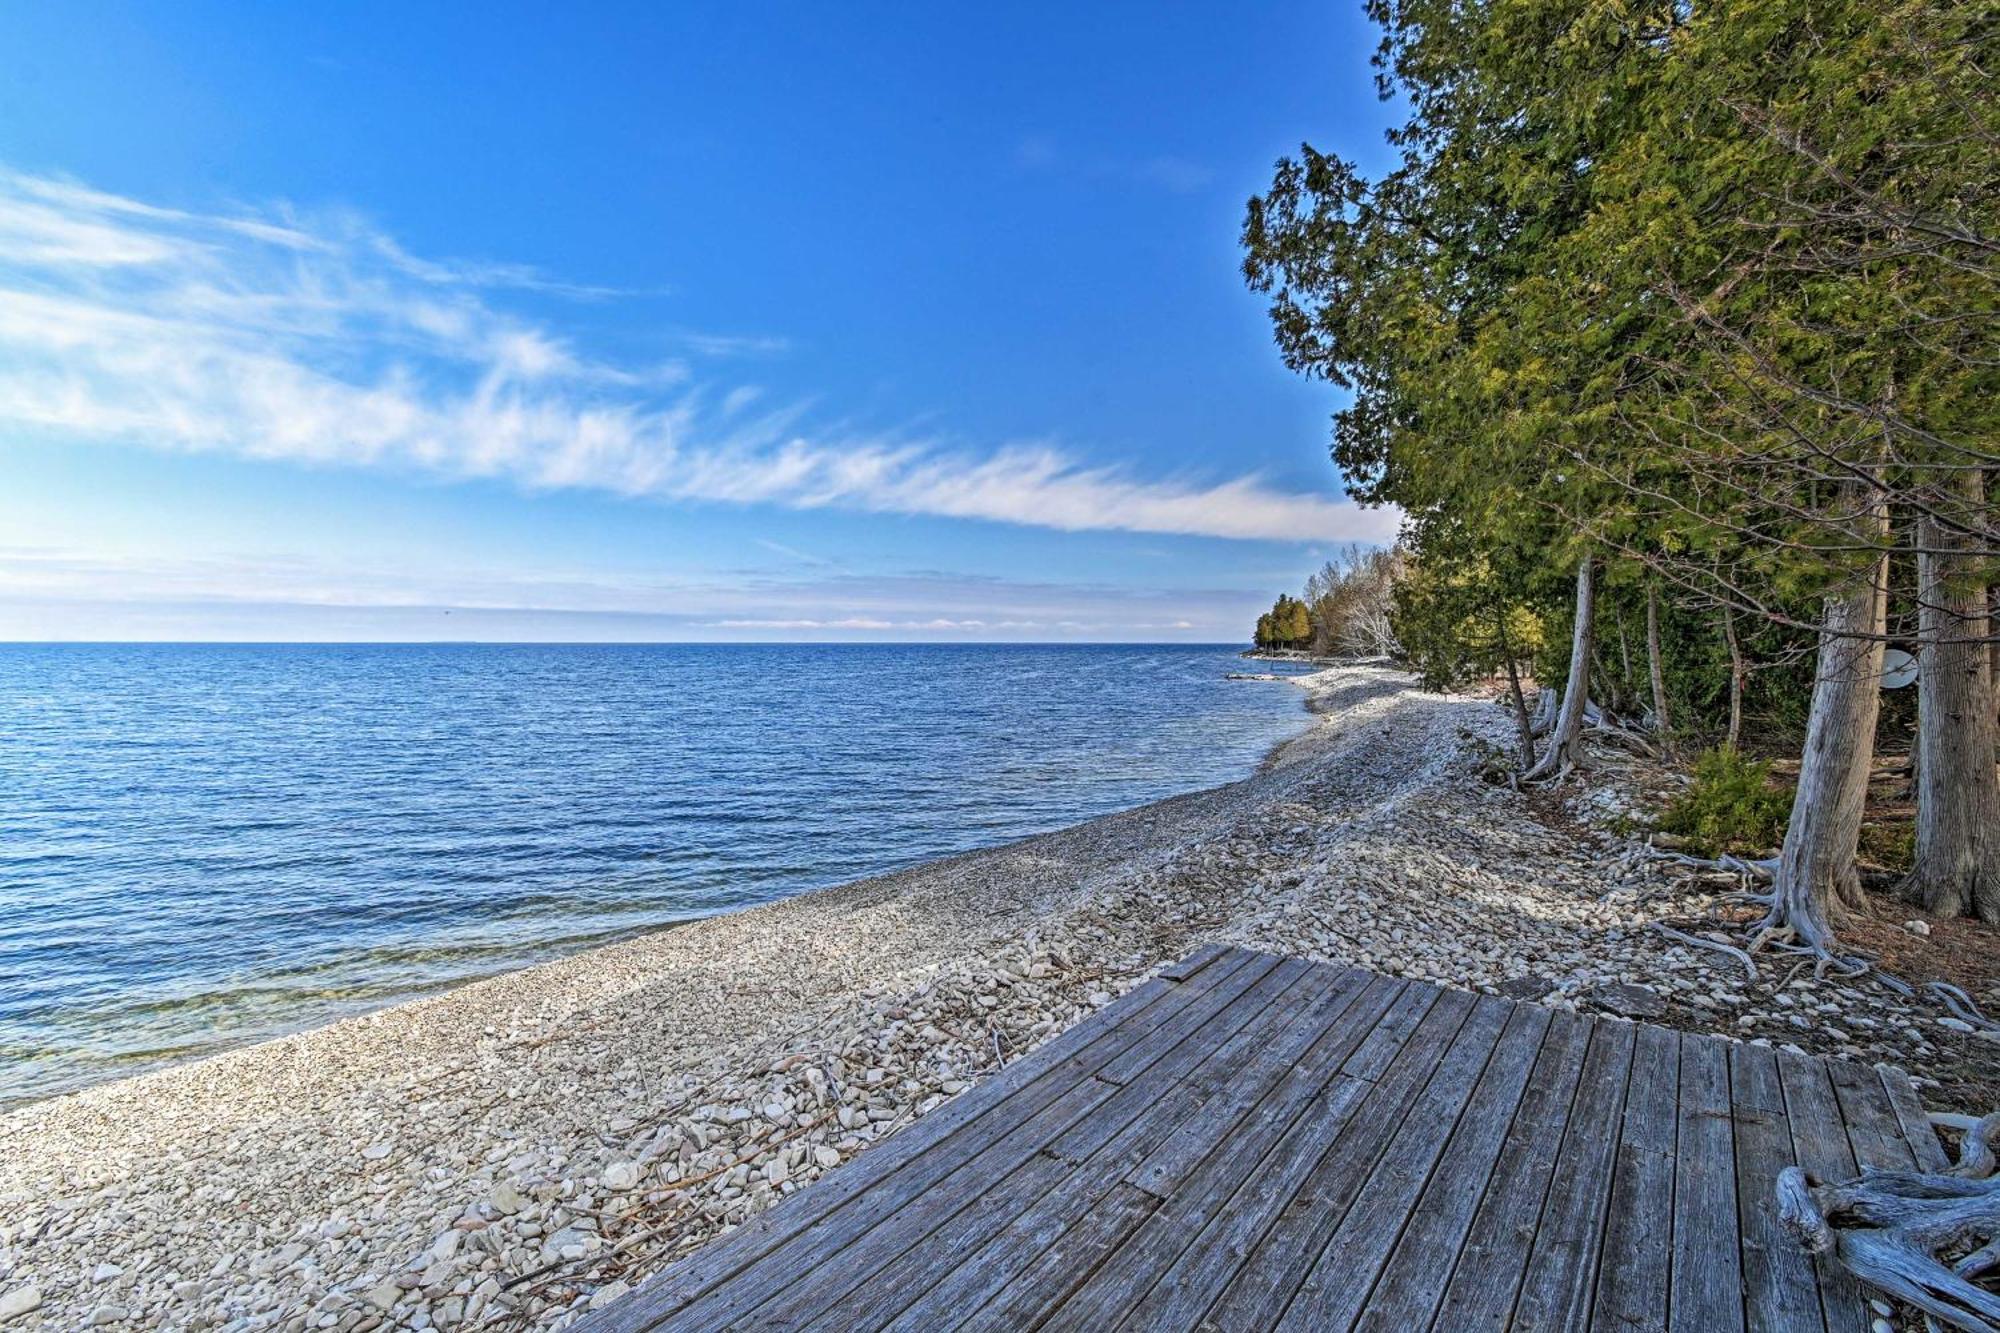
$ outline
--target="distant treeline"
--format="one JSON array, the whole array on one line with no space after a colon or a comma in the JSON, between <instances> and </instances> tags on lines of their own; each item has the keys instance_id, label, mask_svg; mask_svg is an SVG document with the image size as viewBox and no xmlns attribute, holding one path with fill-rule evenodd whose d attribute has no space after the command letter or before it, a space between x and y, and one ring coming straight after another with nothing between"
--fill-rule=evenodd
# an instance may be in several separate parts
<instances>
[{"instance_id":1,"label":"distant treeline","mask_svg":"<svg viewBox=\"0 0 2000 1333\"><path fill-rule=\"evenodd\" d=\"M1346 549L1306 581L1303 599L1281 594L1271 610L1258 617L1254 637L1256 647L1303 650L1318 655L1381 656L1400 653L1392 623L1392 594L1405 560L1399 552L1354 546Z\"/></svg>"}]
</instances>

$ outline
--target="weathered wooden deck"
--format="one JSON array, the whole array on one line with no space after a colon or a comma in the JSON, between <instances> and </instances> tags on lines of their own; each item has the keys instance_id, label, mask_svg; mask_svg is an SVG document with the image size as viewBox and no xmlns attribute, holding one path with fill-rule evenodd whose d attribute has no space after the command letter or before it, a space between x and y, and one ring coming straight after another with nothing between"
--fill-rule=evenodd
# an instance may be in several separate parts
<instances>
[{"instance_id":1,"label":"weathered wooden deck","mask_svg":"<svg viewBox=\"0 0 2000 1333\"><path fill-rule=\"evenodd\" d=\"M1868 1330L1864 1296L1844 1274L1820 1271L1778 1228L1770 1191L1778 1169L1795 1161L1824 1176L1851 1176L1858 1165L1942 1166L1942 1151L1903 1075L1253 953L1211 948L1137 989L1090 1020L574 1327L589 1333L722 1329L1405 1330Z\"/></svg>"}]
</instances>

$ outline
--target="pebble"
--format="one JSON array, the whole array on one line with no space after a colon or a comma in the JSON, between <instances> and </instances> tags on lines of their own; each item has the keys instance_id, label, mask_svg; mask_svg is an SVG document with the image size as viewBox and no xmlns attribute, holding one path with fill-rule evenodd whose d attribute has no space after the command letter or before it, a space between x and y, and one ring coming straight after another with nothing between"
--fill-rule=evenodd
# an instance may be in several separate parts
<instances>
[{"instance_id":1,"label":"pebble","mask_svg":"<svg viewBox=\"0 0 2000 1333\"><path fill-rule=\"evenodd\" d=\"M1420 694L1367 669L1330 673L1321 689L1362 688L1251 781L887 880L696 923L205 1062L0 1114L0 1139L31 1150L0 1155L0 1273L33 1283L0 1293L0 1320L43 1308L47 1328L83 1328L105 1309L135 1310L146 1326L242 1333L491 1327L549 1333L907 1125L1017 1059L1210 939L1575 1008L1653 1013L1770 1043L1779 1037L1915 1067L1930 1043L1958 1042L1924 1005L1901 1007L1802 978L1774 997L1723 956L1662 941L1646 923L1697 916L1724 885L1670 877L1634 842L1538 822L1516 794L1477 779L1475 745L1509 745L1508 718L1489 702ZM1639 807L1609 779L1563 791L1582 825L1630 818ZM114 1268L115 1293L120 1306L93 1305L88 1279ZM671 1216L673 1227L637 1251L617 1245ZM9 1237L39 1235L31 1267ZM561 1273L508 1284L557 1260Z\"/></svg>"},{"instance_id":2,"label":"pebble","mask_svg":"<svg viewBox=\"0 0 2000 1333\"><path fill-rule=\"evenodd\" d=\"M30 1284L13 1288L0 1294L0 1322L4 1322L38 1309L42 1303L42 1293L36 1285Z\"/></svg>"}]
</instances>

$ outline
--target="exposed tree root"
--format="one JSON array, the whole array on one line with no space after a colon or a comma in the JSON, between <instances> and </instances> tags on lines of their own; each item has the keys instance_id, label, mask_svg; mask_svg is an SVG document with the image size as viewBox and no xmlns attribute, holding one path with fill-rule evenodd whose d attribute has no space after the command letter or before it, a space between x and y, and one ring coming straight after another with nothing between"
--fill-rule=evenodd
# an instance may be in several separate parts
<instances>
[{"instance_id":1,"label":"exposed tree root","mask_svg":"<svg viewBox=\"0 0 2000 1333\"><path fill-rule=\"evenodd\" d=\"M1924 988L1939 999L1954 1017L1978 1029L1986 1031L2000 1031L2000 1023L1988 1018L1966 992L1955 985L1941 981L1932 981Z\"/></svg>"},{"instance_id":2,"label":"exposed tree root","mask_svg":"<svg viewBox=\"0 0 2000 1333\"><path fill-rule=\"evenodd\" d=\"M1925 1312L1928 1320L1971 1333L2000 1333L2000 1295L1979 1281L2000 1269L2000 1178L1995 1177L1994 1137L2000 1133L2000 1112L1977 1121L1965 1135L1957 1164L1941 1172L1867 1171L1856 1181L1815 1185L1800 1167L1787 1168L1779 1174L1776 1193L1781 1219L1811 1254L1831 1255L1863 1281Z\"/></svg>"},{"instance_id":3,"label":"exposed tree root","mask_svg":"<svg viewBox=\"0 0 2000 1333\"><path fill-rule=\"evenodd\" d=\"M1743 966L1750 981L1755 982L1760 978L1755 962L1747 950L1725 943L1693 935L1673 928L1659 922L1653 922L1652 929L1680 943L1725 954L1736 960Z\"/></svg>"}]
</instances>

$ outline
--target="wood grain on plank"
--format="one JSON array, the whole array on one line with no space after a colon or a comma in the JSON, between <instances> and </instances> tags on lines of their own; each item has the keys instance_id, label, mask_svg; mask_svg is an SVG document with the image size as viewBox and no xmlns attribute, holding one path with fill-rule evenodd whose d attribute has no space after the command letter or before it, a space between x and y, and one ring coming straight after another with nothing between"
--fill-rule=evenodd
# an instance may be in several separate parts
<instances>
[{"instance_id":1,"label":"wood grain on plank","mask_svg":"<svg viewBox=\"0 0 2000 1333\"><path fill-rule=\"evenodd\" d=\"M1735 1187L1735 1135L1730 1100L1728 1043L1713 1037L1686 1035L1680 1041L1671 1290L1668 1304L1670 1333L1742 1333L1744 1325L1740 1235Z\"/></svg>"},{"instance_id":2,"label":"wood grain on plank","mask_svg":"<svg viewBox=\"0 0 2000 1333\"><path fill-rule=\"evenodd\" d=\"M978 1249L1068 1175L1070 1148L1080 1138L1102 1143L1143 1112L1162 1117L1178 1113L1193 1100L1193 1091L1176 1087L1187 1070L1199 1066L1246 1027L1255 1028L1298 985L1326 986L1328 978L1297 961L1280 961L1194 1027L1165 1024L1160 1033L1180 1035L1152 1058L1144 1087L1092 1078L1086 1088L1091 1102L1059 1123L1031 1124L993 1144L940 1183L912 1196L876 1200L877 1223L858 1233L828 1232L813 1250L801 1252L786 1288L773 1296L756 1287L690 1308L690 1314L707 1319L711 1327L730 1321L743 1328L798 1328L818 1321L846 1328L866 1321L855 1305L868 1306L866 1319L884 1320L918 1297L940 1271L938 1256ZM959 1218L970 1208L972 1227Z\"/></svg>"},{"instance_id":3,"label":"wood grain on plank","mask_svg":"<svg viewBox=\"0 0 2000 1333\"><path fill-rule=\"evenodd\" d=\"M1555 1166L1516 1304L1514 1326L1554 1332L1587 1328L1597 1275L1597 1258L1610 1190L1636 1032L1630 1023L1602 1022L1596 1028Z\"/></svg>"},{"instance_id":4,"label":"wood grain on plank","mask_svg":"<svg viewBox=\"0 0 2000 1333\"><path fill-rule=\"evenodd\" d=\"M1664 1028L1642 1025L1637 1031L1603 1237L1598 1258L1599 1276L1591 1327L1609 1333L1666 1333L1673 1229L1680 1050L1680 1034Z\"/></svg>"},{"instance_id":5,"label":"wood grain on plank","mask_svg":"<svg viewBox=\"0 0 2000 1333\"><path fill-rule=\"evenodd\" d=\"M1504 1329L1508 1326L1595 1025L1593 1021L1560 1012L1554 1016L1468 1232L1450 1270L1433 1321L1411 1325L1452 1333Z\"/></svg>"},{"instance_id":6,"label":"wood grain on plank","mask_svg":"<svg viewBox=\"0 0 2000 1333\"><path fill-rule=\"evenodd\" d=\"M1816 1181L1847 1180L1858 1172L1826 1061L1788 1051L1780 1051L1776 1057L1796 1162ZM1816 1262L1823 1313L1829 1333L1864 1333L1870 1323L1865 1295L1859 1282L1831 1256L1824 1256Z\"/></svg>"},{"instance_id":7,"label":"wood grain on plank","mask_svg":"<svg viewBox=\"0 0 2000 1333\"><path fill-rule=\"evenodd\" d=\"M1734 1045L1730 1051L1731 1102L1735 1135L1736 1187L1747 1333L1788 1333L1825 1328L1813 1265L1808 1256L1783 1227L1773 1203L1776 1180L1781 1169L1794 1164L1792 1137L1775 1056L1768 1046Z\"/></svg>"},{"instance_id":8,"label":"wood grain on plank","mask_svg":"<svg viewBox=\"0 0 2000 1333\"><path fill-rule=\"evenodd\" d=\"M1461 992L1443 991L1408 1042L1402 1043L1360 1111L1352 1117L1249 1252L1208 1311L1206 1323L1220 1330L1267 1330L1275 1325L1378 1161L1384 1148L1473 1008L1473 998Z\"/></svg>"},{"instance_id":9,"label":"wood grain on plank","mask_svg":"<svg viewBox=\"0 0 2000 1333\"><path fill-rule=\"evenodd\" d=\"M1185 983L1149 981L1089 1021L916 1122L886 1142L645 1284L625 1299L578 1322L583 1333L632 1333L717 1326L713 1307L743 1308L743 1293L723 1294L730 1283L753 1266L773 1261L790 1267L800 1247L870 1227L959 1168L966 1160L1014 1132L1067 1093L1090 1105L1097 1070L1141 1046L1172 1046L1187 1027L1220 1012L1278 961L1240 953L1225 954Z\"/></svg>"}]
</instances>

